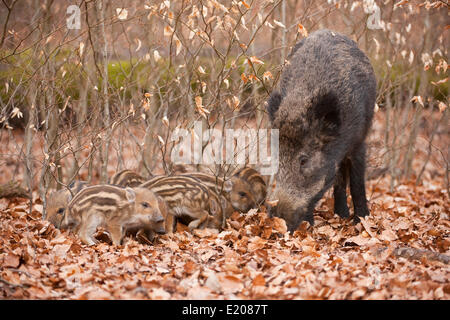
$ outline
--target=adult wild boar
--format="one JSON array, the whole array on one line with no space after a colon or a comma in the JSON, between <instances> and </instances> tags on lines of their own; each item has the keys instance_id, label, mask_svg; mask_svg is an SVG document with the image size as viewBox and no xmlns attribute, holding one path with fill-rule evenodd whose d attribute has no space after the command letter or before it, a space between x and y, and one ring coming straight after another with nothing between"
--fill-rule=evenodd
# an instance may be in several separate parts
<instances>
[{"instance_id":1,"label":"adult wild boar","mask_svg":"<svg viewBox=\"0 0 450 320\"><path fill-rule=\"evenodd\" d=\"M311 34L296 45L288 58L289 62L282 74L280 88L273 93L268 102L268 112L272 127L279 130L279 170L276 177L277 184L272 198L279 200L277 205L269 209L270 214L285 219L289 230L294 231L303 220L313 223L313 211L316 203L330 187L334 185L335 212L342 217L349 217L349 210L347 204L346 186L349 179L356 220L369 214L365 191L365 138L370 127L376 98L376 81L373 70L368 58L357 46L355 42L343 35L329 30L321 30Z\"/></svg>"}]
</instances>

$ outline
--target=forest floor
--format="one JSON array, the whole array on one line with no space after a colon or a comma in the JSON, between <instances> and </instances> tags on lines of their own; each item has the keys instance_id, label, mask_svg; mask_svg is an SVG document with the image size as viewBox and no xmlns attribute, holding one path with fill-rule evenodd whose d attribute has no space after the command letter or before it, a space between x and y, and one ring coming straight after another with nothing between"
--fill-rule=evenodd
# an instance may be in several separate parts
<instances>
[{"instance_id":1,"label":"forest floor","mask_svg":"<svg viewBox=\"0 0 450 320\"><path fill-rule=\"evenodd\" d=\"M235 213L228 221L228 227L220 233L214 230L197 230L192 234L181 227L175 234L159 236L151 246L129 238L121 247L102 242L94 246L84 246L76 236L66 231L62 232L42 219L43 204L37 192L33 190L33 207L30 215L29 200L18 198L0 198L0 299L450 299L450 198L445 173L449 139L447 128L443 128L442 133L434 139L431 160L425 162L428 150L427 136L419 137L413 164L414 173L424 169L421 182L392 180L388 174L367 180L366 188L371 214L356 225L333 214L332 192L328 191L315 208L315 224L312 228L305 223L293 234L286 232L285 220L267 217L264 208L244 214ZM23 181L23 161L20 157L23 134L0 134L0 184L9 181ZM380 168L383 156L383 115L378 112L369 139L369 178L372 168ZM125 144L117 149L125 159L124 167L136 168L138 152ZM43 158L42 141L35 141L35 159ZM107 173L115 173L118 161L113 153ZM80 179L87 178L85 169Z\"/></svg>"},{"instance_id":2,"label":"forest floor","mask_svg":"<svg viewBox=\"0 0 450 320\"><path fill-rule=\"evenodd\" d=\"M160 236L153 245L142 244L129 238L124 245L114 246L104 242L90 247L82 244L74 234L60 231L41 219L42 206L37 199L30 216L28 200L18 199L0 199L0 299L450 299L450 234L449 199L447 190L442 188L443 182L436 178L432 181L425 180L418 186L411 182L398 185L392 194L388 189L388 177L368 181L371 215L356 225L333 214L331 197L325 197L316 208L314 228L305 223L293 234L287 233L284 219L268 218L267 213L253 210L246 214L235 213L228 221L228 228L221 232L209 229L195 231L193 235L182 228L173 234ZM411 248L405 252L400 249Z\"/></svg>"}]
</instances>

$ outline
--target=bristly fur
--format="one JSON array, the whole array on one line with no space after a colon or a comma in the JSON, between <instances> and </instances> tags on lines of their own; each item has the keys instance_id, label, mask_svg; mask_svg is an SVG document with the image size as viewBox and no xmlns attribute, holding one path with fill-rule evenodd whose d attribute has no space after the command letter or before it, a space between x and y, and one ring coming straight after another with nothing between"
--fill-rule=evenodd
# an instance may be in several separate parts
<instances>
[{"instance_id":1,"label":"bristly fur","mask_svg":"<svg viewBox=\"0 0 450 320\"><path fill-rule=\"evenodd\" d=\"M190 230L207 227L220 229L222 225L224 211L223 206L222 197L211 190L198 179L192 176L186 175L175 175L171 176L157 176L139 186L147 188L155 193L159 196L166 202L168 210L170 214L188 225Z\"/></svg>"},{"instance_id":2,"label":"bristly fur","mask_svg":"<svg viewBox=\"0 0 450 320\"><path fill-rule=\"evenodd\" d=\"M143 177L134 171L127 169L126 169L117 173L113 176L112 176L110 180L110 184L123 187L136 187L141 184L148 180Z\"/></svg>"},{"instance_id":3,"label":"bristly fur","mask_svg":"<svg viewBox=\"0 0 450 320\"><path fill-rule=\"evenodd\" d=\"M283 71L279 88L273 92L269 99L267 108L273 129L279 129L279 157L280 162L274 199L279 199L278 206L270 209L271 213L285 218L290 230L295 230L302 220L313 222L312 213L316 203L334 183L335 211L343 217L349 216L346 201L346 186L349 181L356 216L361 217L368 214L364 185L365 159L365 145L364 141L372 121L376 95L376 81L370 61L352 40L341 34L328 30L321 30L311 34L296 45L288 58L289 63Z\"/></svg>"}]
</instances>

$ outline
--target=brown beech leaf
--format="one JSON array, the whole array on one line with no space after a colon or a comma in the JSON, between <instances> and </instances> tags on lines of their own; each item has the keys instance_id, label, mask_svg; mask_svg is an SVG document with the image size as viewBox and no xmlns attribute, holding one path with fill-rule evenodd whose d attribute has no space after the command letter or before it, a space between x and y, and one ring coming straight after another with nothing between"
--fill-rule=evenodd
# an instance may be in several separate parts
<instances>
[{"instance_id":1,"label":"brown beech leaf","mask_svg":"<svg viewBox=\"0 0 450 320\"><path fill-rule=\"evenodd\" d=\"M70 244L58 244L54 246L52 250L55 255L60 257L64 257L70 249L72 245L72 244L68 243Z\"/></svg>"},{"instance_id":2,"label":"brown beech leaf","mask_svg":"<svg viewBox=\"0 0 450 320\"><path fill-rule=\"evenodd\" d=\"M195 273L193 272L197 269L197 265L192 261L187 261L184 265L184 270L187 274L191 275L189 274Z\"/></svg>"},{"instance_id":3,"label":"brown beech leaf","mask_svg":"<svg viewBox=\"0 0 450 320\"><path fill-rule=\"evenodd\" d=\"M219 233L217 229L206 228L204 229L195 229L193 232L193 234L201 238L214 237L216 237L218 234Z\"/></svg>"},{"instance_id":4,"label":"brown beech leaf","mask_svg":"<svg viewBox=\"0 0 450 320\"><path fill-rule=\"evenodd\" d=\"M16 268L19 266L20 262L20 256L17 255L12 253L9 253L5 256L4 256L2 264L3 267L9 267Z\"/></svg>"},{"instance_id":5,"label":"brown beech leaf","mask_svg":"<svg viewBox=\"0 0 450 320\"><path fill-rule=\"evenodd\" d=\"M345 242L346 245L353 243L359 246L363 246L368 244L370 239L370 238L365 237L361 234L359 234L359 235L348 238Z\"/></svg>"},{"instance_id":6,"label":"brown beech leaf","mask_svg":"<svg viewBox=\"0 0 450 320\"><path fill-rule=\"evenodd\" d=\"M218 278L224 294L227 294L239 292L243 289L243 284L241 280L235 276L227 275L220 274Z\"/></svg>"},{"instance_id":7,"label":"brown beech leaf","mask_svg":"<svg viewBox=\"0 0 450 320\"><path fill-rule=\"evenodd\" d=\"M266 242L267 241L257 236L254 237L252 237L249 242L248 247L249 250L252 251L259 249L261 249L265 246Z\"/></svg>"},{"instance_id":8,"label":"brown beech leaf","mask_svg":"<svg viewBox=\"0 0 450 320\"><path fill-rule=\"evenodd\" d=\"M264 277L260 274L259 274L253 279L252 284L254 286L265 286L266 282Z\"/></svg>"},{"instance_id":9,"label":"brown beech leaf","mask_svg":"<svg viewBox=\"0 0 450 320\"><path fill-rule=\"evenodd\" d=\"M271 226L278 232L282 234L286 233L287 231L287 226L285 220L277 217L274 217L270 219L271 221Z\"/></svg>"}]
</instances>

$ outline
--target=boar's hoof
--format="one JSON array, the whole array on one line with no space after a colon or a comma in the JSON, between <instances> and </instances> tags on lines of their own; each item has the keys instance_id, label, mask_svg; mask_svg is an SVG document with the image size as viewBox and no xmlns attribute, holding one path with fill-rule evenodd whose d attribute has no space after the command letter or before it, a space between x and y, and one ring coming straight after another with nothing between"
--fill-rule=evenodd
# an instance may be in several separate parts
<instances>
[{"instance_id":1,"label":"boar's hoof","mask_svg":"<svg viewBox=\"0 0 450 320\"><path fill-rule=\"evenodd\" d=\"M343 205L336 202L335 201L334 211L338 216L345 219L349 217L350 216L350 212L348 207L346 203Z\"/></svg>"},{"instance_id":2,"label":"boar's hoof","mask_svg":"<svg viewBox=\"0 0 450 320\"><path fill-rule=\"evenodd\" d=\"M370 215L370 212L367 206L359 208L356 207L354 210L355 210L354 221L355 223L359 223L360 222L360 218L362 218L366 216Z\"/></svg>"}]
</instances>

